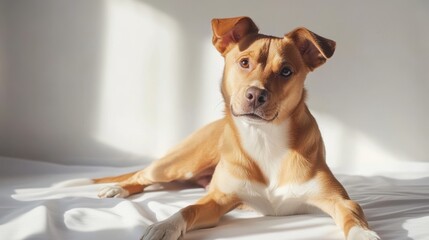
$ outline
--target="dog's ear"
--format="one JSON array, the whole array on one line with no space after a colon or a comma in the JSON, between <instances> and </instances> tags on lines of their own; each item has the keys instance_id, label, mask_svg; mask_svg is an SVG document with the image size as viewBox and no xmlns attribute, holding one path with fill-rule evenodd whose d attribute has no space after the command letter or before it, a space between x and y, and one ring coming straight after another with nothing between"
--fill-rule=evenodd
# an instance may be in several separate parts
<instances>
[{"instance_id":1,"label":"dog's ear","mask_svg":"<svg viewBox=\"0 0 429 240\"><path fill-rule=\"evenodd\" d=\"M334 53L336 44L335 41L322 37L312 32L305 28L301 27L296 29L290 33L286 34L286 37L290 38L295 44L300 52L303 59L311 71L326 62L327 59L331 57Z\"/></svg>"},{"instance_id":2,"label":"dog's ear","mask_svg":"<svg viewBox=\"0 0 429 240\"><path fill-rule=\"evenodd\" d=\"M259 30L254 22L248 17L237 17L233 18L215 19L211 21L213 33L212 41L217 50L223 55L227 51L229 46L233 43L237 43L245 36L249 34L255 33L256 34Z\"/></svg>"}]
</instances>

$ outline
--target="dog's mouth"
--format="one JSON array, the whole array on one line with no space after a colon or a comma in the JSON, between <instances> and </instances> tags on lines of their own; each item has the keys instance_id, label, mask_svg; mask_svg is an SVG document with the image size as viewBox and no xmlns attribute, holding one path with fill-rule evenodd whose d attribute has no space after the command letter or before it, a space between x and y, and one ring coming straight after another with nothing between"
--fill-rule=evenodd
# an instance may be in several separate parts
<instances>
[{"instance_id":1,"label":"dog's mouth","mask_svg":"<svg viewBox=\"0 0 429 240\"><path fill-rule=\"evenodd\" d=\"M232 105L230 109L232 114L235 117L243 117L250 120L260 122L271 122L275 120L278 116L278 112L276 112L272 118L267 118L263 116L262 116L256 112L240 113L235 113L233 108Z\"/></svg>"}]
</instances>

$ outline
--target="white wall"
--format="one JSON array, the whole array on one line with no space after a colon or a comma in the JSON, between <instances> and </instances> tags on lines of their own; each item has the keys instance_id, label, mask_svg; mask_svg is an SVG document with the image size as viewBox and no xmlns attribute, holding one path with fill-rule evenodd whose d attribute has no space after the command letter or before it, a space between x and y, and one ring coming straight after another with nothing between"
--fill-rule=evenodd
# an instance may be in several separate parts
<instances>
[{"instance_id":1,"label":"white wall","mask_svg":"<svg viewBox=\"0 0 429 240\"><path fill-rule=\"evenodd\" d=\"M0 27L0 51L5 51L0 57L0 62L6 61L6 72L0 71L0 155L19 157L70 164L95 164L124 165L135 164L163 153L166 149L203 124L222 116L222 101L218 92L223 60L211 46L210 20L215 17L250 15L264 34L281 35L298 26L305 26L319 34L337 41L337 49L331 61L308 76L309 105L318 119L326 141L329 163L339 169L353 169L382 163L400 161L429 161L426 153L429 131L429 95L429 43L429 3L425 1L361 1L352 3L341 1L163 1L64 1L46 0L32 1L11 0L3 2L5 30Z\"/></svg>"},{"instance_id":2,"label":"white wall","mask_svg":"<svg viewBox=\"0 0 429 240\"><path fill-rule=\"evenodd\" d=\"M4 113L5 111L5 104L1 104L1 103L6 101L5 94L4 82L6 81L6 74L5 70L6 68L5 64L6 64L5 50L6 46L5 41L5 23L4 2L0 1L0 113ZM2 115L0 115L0 125L3 120Z\"/></svg>"}]
</instances>

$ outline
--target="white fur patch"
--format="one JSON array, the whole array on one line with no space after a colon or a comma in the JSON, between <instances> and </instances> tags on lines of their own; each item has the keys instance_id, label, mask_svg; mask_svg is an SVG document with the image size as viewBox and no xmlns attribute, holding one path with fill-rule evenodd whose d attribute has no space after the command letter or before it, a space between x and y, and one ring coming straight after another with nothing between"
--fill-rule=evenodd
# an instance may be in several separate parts
<instances>
[{"instance_id":1,"label":"white fur patch","mask_svg":"<svg viewBox=\"0 0 429 240\"><path fill-rule=\"evenodd\" d=\"M187 179L191 179L194 175L192 172L188 172L185 174L185 178Z\"/></svg>"},{"instance_id":2,"label":"white fur patch","mask_svg":"<svg viewBox=\"0 0 429 240\"><path fill-rule=\"evenodd\" d=\"M270 187L276 188L280 170L281 162L286 156L288 152L287 125L286 121L279 125L271 124L273 123L255 124L251 124L238 118L234 118L239 133L242 146L252 159L257 163L265 177L269 180Z\"/></svg>"},{"instance_id":3,"label":"white fur patch","mask_svg":"<svg viewBox=\"0 0 429 240\"><path fill-rule=\"evenodd\" d=\"M246 184L246 188L238 192L239 197L253 208L265 215L289 215L307 212L309 207L306 202L309 197L318 193L318 184L314 179L307 182L300 184L288 184L281 187L273 189L257 183L252 183L250 182Z\"/></svg>"},{"instance_id":4,"label":"white fur patch","mask_svg":"<svg viewBox=\"0 0 429 240\"><path fill-rule=\"evenodd\" d=\"M380 240L380 237L375 232L358 226L353 226L349 231L348 235L347 240Z\"/></svg>"},{"instance_id":5,"label":"white fur patch","mask_svg":"<svg viewBox=\"0 0 429 240\"><path fill-rule=\"evenodd\" d=\"M111 186L107 186L101 189L99 193L98 192L98 197L103 198L123 198L129 196L129 192L125 190L125 189L118 185L113 185Z\"/></svg>"},{"instance_id":6,"label":"white fur patch","mask_svg":"<svg viewBox=\"0 0 429 240\"><path fill-rule=\"evenodd\" d=\"M181 213L176 213L169 218L163 221L155 223L147 228L144 233L141 239L142 240L177 240L185 234L186 230L186 222Z\"/></svg>"},{"instance_id":7,"label":"white fur patch","mask_svg":"<svg viewBox=\"0 0 429 240\"><path fill-rule=\"evenodd\" d=\"M307 199L310 197L318 194L320 188L317 180L313 179L301 184L287 184L280 187L274 187L266 186L262 184L244 179L240 179L230 174L225 168L224 170L215 172L220 175L216 176L217 180L217 188L224 193L234 193L248 205L257 211L265 215L288 215L302 213L306 213L315 209L307 204Z\"/></svg>"}]
</instances>

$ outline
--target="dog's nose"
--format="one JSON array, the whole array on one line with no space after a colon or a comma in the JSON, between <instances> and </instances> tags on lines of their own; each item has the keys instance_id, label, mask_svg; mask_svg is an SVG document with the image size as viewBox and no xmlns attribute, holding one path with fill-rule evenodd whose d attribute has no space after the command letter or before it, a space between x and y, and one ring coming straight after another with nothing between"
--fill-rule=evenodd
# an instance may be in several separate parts
<instances>
[{"instance_id":1,"label":"dog's nose","mask_svg":"<svg viewBox=\"0 0 429 240\"><path fill-rule=\"evenodd\" d=\"M268 99L268 91L265 89L261 89L257 87L253 86L251 87L249 87L246 91L246 99L248 100L249 104L253 105L255 109L263 105Z\"/></svg>"}]
</instances>

